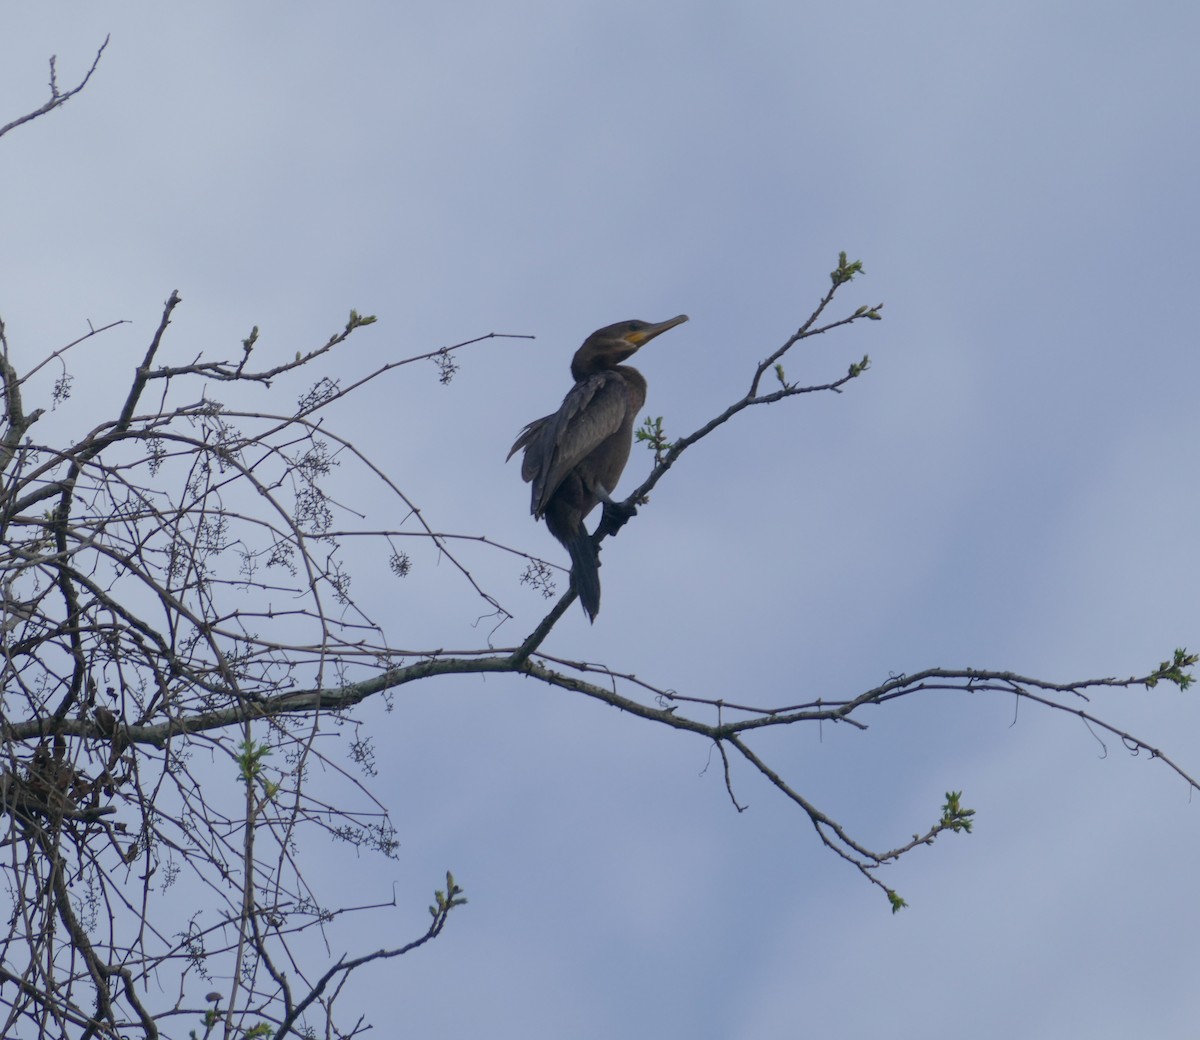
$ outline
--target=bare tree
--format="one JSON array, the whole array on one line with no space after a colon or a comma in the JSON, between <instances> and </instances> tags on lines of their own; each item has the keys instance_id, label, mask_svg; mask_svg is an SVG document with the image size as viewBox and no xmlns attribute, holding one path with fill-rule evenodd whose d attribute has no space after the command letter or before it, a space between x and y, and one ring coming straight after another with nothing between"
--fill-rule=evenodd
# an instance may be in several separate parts
<instances>
[{"instance_id":1,"label":"bare tree","mask_svg":"<svg viewBox=\"0 0 1200 1040\"><path fill-rule=\"evenodd\" d=\"M454 537L431 530L398 485L325 421L368 382L412 362L432 359L449 380L465 342L390 364L347 386L328 374L330 357L374 318L352 312L342 329L281 365L256 366L256 328L230 360L173 357L169 331L182 298L172 292L115 414L72 443L40 443L36 437L44 411L24 399L31 375L57 365L53 404L70 396L69 353L119 323L98 327L25 368L0 323L0 601L0 669L3 675L2 849L10 928L0 940L0 1035L25 1037L356 1036L368 1026L355 1011L335 1007L350 974L373 962L398 957L437 937L465 898L451 874L434 896L427 929L390 948L335 958L306 938L340 915L367 908L332 904L306 880L303 849L319 833L389 858L397 853L396 829L369 787L372 746L357 728L355 706L406 684L449 673L512 673L620 708L638 719L701 736L717 749L733 806L737 806L737 769L758 771L810 822L818 840L885 893L894 911L905 905L879 870L946 831L970 831L973 815L955 791L910 841L877 849L816 806L754 749L758 730L825 723L864 728L863 711L931 689L996 692L1074 716L1198 784L1160 751L1089 712L1087 695L1098 687L1188 686L1196 657L1181 649L1143 676L1056 683L1001 671L927 669L844 697L788 703L733 703L677 692L608 666L565 659L546 649L556 623L575 598L570 589L518 644L457 651L401 646L351 598L344 546L369 539L402 577L411 562L400 542L416 533L449 559L498 622L512 619L456 558ZM693 433L673 440L659 419L647 420L637 436L654 451L654 468L626 504L640 503L690 450L748 409L845 389L869 369L866 356L823 383L790 380L783 364L801 341L881 316L881 304L826 316L862 266L841 254L827 289L807 319L747 375L747 391ZM392 530L370 531L328 491L334 464L352 466L394 497L404 521ZM273 412L216 400L213 394L245 400L300 368L316 375L293 409ZM178 889L203 891L218 917L178 916L167 896ZM489 542L523 560L524 580L553 591L547 561ZM82 89L96 64L75 88L60 93L51 60L51 101L0 132L53 110ZM350 734L348 760L325 749L330 728Z\"/></svg>"}]
</instances>

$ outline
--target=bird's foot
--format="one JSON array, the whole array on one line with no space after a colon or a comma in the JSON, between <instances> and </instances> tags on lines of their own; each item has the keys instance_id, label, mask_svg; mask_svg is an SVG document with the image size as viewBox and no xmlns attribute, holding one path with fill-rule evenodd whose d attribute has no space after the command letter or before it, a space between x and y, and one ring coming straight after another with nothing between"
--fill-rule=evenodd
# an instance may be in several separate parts
<instances>
[{"instance_id":1,"label":"bird's foot","mask_svg":"<svg viewBox=\"0 0 1200 1040\"><path fill-rule=\"evenodd\" d=\"M593 537L599 539L606 536L615 536L630 518L637 514L637 506L631 501L618 502L614 501L608 501L603 504L602 517Z\"/></svg>"}]
</instances>

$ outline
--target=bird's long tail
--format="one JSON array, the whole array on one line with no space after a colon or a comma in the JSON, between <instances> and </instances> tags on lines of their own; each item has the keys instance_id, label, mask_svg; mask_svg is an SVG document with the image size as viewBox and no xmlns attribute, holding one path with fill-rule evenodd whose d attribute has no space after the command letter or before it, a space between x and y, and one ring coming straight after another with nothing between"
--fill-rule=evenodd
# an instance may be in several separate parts
<instances>
[{"instance_id":1,"label":"bird's long tail","mask_svg":"<svg viewBox=\"0 0 1200 1040\"><path fill-rule=\"evenodd\" d=\"M590 620L593 622L599 610L600 598L600 589L598 548L589 533L581 527L580 531L564 541L572 561L572 580L582 605Z\"/></svg>"}]
</instances>

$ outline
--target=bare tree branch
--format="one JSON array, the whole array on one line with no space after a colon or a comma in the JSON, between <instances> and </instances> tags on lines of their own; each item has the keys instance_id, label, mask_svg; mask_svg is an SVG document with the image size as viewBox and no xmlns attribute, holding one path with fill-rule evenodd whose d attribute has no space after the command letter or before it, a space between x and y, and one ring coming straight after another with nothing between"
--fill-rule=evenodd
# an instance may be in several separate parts
<instances>
[{"instance_id":1,"label":"bare tree branch","mask_svg":"<svg viewBox=\"0 0 1200 1040\"><path fill-rule=\"evenodd\" d=\"M65 91L60 90L57 82L56 55L49 58L50 76L49 81L50 97L41 107L13 120L0 128L0 137L17 127L49 113L62 105L83 90L93 75L109 42L110 37L106 36L97 53L88 71L83 78L76 86Z\"/></svg>"}]
</instances>

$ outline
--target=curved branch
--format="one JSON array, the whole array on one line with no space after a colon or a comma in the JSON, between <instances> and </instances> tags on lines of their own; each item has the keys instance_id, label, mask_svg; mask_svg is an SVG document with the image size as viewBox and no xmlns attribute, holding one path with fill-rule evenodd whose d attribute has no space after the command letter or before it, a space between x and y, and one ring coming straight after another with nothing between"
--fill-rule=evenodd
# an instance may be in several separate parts
<instances>
[{"instance_id":1,"label":"curved branch","mask_svg":"<svg viewBox=\"0 0 1200 1040\"><path fill-rule=\"evenodd\" d=\"M60 107L84 89L95 71L111 37L106 35L88 71L80 82L74 87L64 92L59 90L57 82L56 55L49 58L50 74L50 99L39 108L0 127L0 137L16 127L42 116Z\"/></svg>"}]
</instances>

